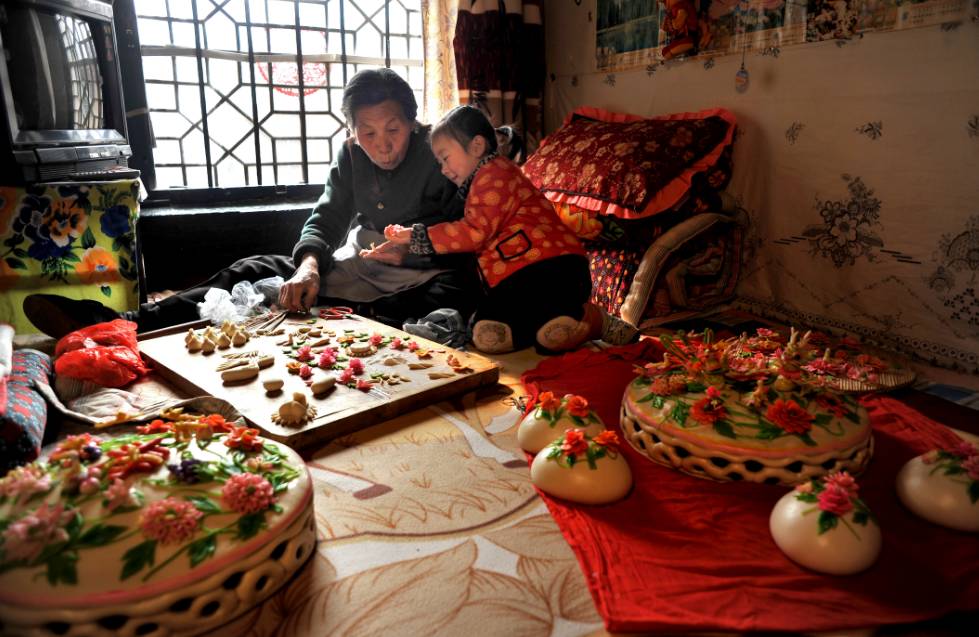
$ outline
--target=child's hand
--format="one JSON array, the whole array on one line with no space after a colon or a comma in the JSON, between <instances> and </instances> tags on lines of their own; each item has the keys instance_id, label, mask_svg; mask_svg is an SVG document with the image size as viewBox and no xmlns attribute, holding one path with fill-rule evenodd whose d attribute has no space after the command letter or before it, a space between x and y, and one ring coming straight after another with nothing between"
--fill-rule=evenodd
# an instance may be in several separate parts
<instances>
[{"instance_id":1,"label":"child's hand","mask_svg":"<svg viewBox=\"0 0 979 637\"><path fill-rule=\"evenodd\" d=\"M363 249L358 253L362 258L373 260L390 265L400 266L404 256L407 252L407 247L388 241L370 249Z\"/></svg>"},{"instance_id":2,"label":"child's hand","mask_svg":"<svg viewBox=\"0 0 979 637\"><path fill-rule=\"evenodd\" d=\"M397 244L406 244L410 243L411 235L412 231L411 228L405 227L398 224L393 224L385 227L384 232L384 236L391 242Z\"/></svg>"}]
</instances>

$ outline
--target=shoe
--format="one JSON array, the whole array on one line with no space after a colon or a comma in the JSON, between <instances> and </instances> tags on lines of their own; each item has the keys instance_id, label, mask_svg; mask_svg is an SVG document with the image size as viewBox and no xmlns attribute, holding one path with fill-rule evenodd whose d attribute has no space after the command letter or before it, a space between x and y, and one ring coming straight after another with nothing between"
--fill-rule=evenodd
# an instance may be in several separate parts
<instances>
[{"instance_id":1,"label":"shoe","mask_svg":"<svg viewBox=\"0 0 979 637\"><path fill-rule=\"evenodd\" d=\"M481 320L476 322L473 328L472 341L477 350L489 354L502 354L514 351L511 328L507 324L490 320Z\"/></svg>"},{"instance_id":2,"label":"shoe","mask_svg":"<svg viewBox=\"0 0 979 637\"><path fill-rule=\"evenodd\" d=\"M635 342L639 339L640 333L638 329L620 318L604 313L603 318L601 340L610 345L616 346L629 344Z\"/></svg>"},{"instance_id":3,"label":"shoe","mask_svg":"<svg viewBox=\"0 0 979 637\"><path fill-rule=\"evenodd\" d=\"M538 329L535 336L537 344L546 351L557 353L573 350L589 339L589 335L591 328L590 324L586 321L575 319L569 316L563 315L550 320Z\"/></svg>"},{"instance_id":4,"label":"shoe","mask_svg":"<svg viewBox=\"0 0 979 637\"><path fill-rule=\"evenodd\" d=\"M73 300L62 296L46 294L30 294L23 301L23 311L28 320L41 332L51 337L59 339L71 332L95 324L121 318L119 313L94 300Z\"/></svg>"}]
</instances>

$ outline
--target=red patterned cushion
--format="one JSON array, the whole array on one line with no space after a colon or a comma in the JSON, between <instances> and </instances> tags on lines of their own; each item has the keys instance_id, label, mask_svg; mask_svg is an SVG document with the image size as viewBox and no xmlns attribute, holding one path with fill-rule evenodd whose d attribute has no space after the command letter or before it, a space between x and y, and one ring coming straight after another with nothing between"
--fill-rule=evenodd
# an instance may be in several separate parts
<instances>
[{"instance_id":1,"label":"red patterned cushion","mask_svg":"<svg viewBox=\"0 0 979 637\"><path fill-rule=\"evenodd\" d=\"M736 120L733 114L724 109L711 109L695 113L682 113L648 119L633 115L612 113L584 106L574 112L562 128L545 139L538 150L522 168L532 181L552 202L576 206L583 209L624 218L640 218L671 209L684 200L697 176L707 173L716 164L733 141Z\"/></svg>"},{"instance_id":2,"label":"red patterned cushion","mask_svg":"<svg viewBox=\"0 0 979 637\"><path fill-rule=\"evenodd\" d=\"M43 397L34 388L34 382L48 384L51 371L50 356L34 350L19 350L13 352L11 375L0 381L0 477L12 468L36 459L40 451L47 417L47 406Z\"/></svg>"}]
</instances>

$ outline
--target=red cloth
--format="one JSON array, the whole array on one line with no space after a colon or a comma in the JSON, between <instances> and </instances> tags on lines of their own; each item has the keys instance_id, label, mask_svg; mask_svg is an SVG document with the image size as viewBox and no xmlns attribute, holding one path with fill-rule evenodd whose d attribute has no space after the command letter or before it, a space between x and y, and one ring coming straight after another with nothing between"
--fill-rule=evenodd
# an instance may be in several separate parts
<instances>
[{"instance_id":1,"label":"red cloth","mask_svg":"<svg viewBox=\"0 0 979 637\"><path fill-rule=\"evenodd\" d=\"M876 447L870 466L860 479L861 495L881 522L883 552L874 566L860 574L845 577L822 575L795 565L776 547L767 528L770 511L787 488L753 483L719 483L687 476L652 462L623 442L624 452L632 470L636 486L624 501L605 506L580 506L540 493L578 559L595 602L609 631L820 631L913 622L938 617L957 610L979 610L979 543L975 535L952 531L917 518L901 505L894 488L895 475L906 461L930 449L954 443L958 438L944 427L890 397L871 396L862 400L871 415ZM661 351L656 340L601 352L581 351L546 360L521 378L533 399L539 391L582 394L610 428L617 428L621 396L635 374L631 366L645 357L658 358ZM949 425L971 430L975 425L955 422Z\"/></svg>"}]
</instances>

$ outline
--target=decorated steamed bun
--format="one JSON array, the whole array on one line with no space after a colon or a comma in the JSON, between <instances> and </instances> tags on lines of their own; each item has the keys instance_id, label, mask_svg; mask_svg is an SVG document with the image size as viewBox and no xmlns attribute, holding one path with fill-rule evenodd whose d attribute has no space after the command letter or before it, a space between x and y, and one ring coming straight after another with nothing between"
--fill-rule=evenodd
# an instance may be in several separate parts
<instances>
[{"instance_id":1,"label":"decorated steamed bun","mask_svg":"<svg viewBox=\"0 0 979 637\"><path fill-rule=\"evenodd\" d=\"M974 532L979 531L979 448L969 442L962 442L953 449L935 450L912 459L901 468L896 479L897 492L903 504L915 514L931 522L961 531Z\"/></svg>"},{"instance_id":2,"label":"decorated steamed bun","mask_svg":"<svg viewBox=\"0 0 979 637\"><path fill-rule=\"evenodd\" d=\"M557 497L585 504L605 504L621 499L629 492L632 484L632 476L628 463L619 451L619 438L615 431L605 430L591 439L579 427L565 430L562 437L549 444L538 453L531 466L531 475L533 483L544 492Z\"/></svg>"},{"instance_id":3,"label":"decorated steamed bun","mask_svg":"<svg viewBox=\"0 0 979 637\"><path fill-rule=\"evenodd\" d=\"M836 575L854 574L871 566L878 557L881 547L881 534L876 520L866 505L858 496L858 486L854 478L846 472L838 472L799 485L777 502L770 516L770 531L777 546L792 560L813 570Z\"/></svg>"},{"instance_id":4,"label":"decorated steamed bun","mask_svg":"<svg viewBox=\"0 0 979 637\"><path fill-rule=\"evenodd\" d=\"M552 442L563 437L566 429L581 429L587 436L594 437L606 428L595 412L590 409L587 400L581 396L567 394L563 399L557 397L551 392L544 392L539 395L536 408L522 420L517 432L518 442L523 449L531 453L536 453Z\"/></svg>"}]
</instances>

